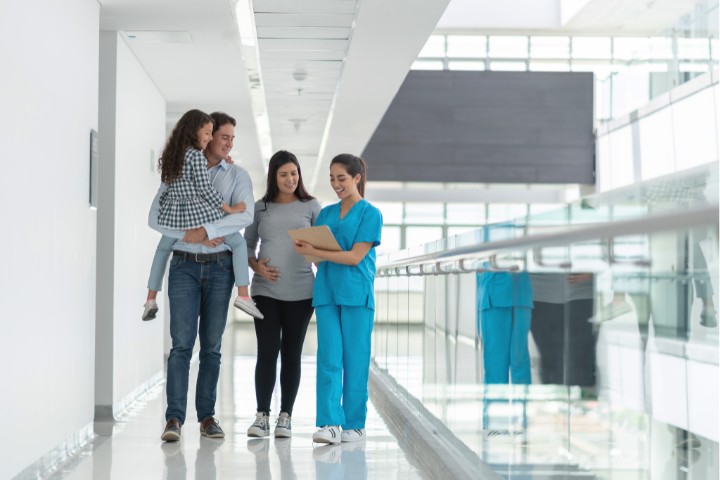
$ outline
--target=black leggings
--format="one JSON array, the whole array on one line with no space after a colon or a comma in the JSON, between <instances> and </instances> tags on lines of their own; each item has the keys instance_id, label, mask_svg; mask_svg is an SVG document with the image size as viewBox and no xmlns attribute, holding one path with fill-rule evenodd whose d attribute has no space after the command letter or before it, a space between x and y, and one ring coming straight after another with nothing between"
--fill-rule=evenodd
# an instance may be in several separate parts
<instances>
[{"instance_id":1,"label":"black leggings","mask_svg":"<svg viewBox=\"0 0 720 480\"><path fill-rule=\"evenodd\" d=\"M258 308L264 314L264 319L254 319L257 344L257 360L255 372L255 387L258 412L265 412L269 414L272 394L275 384L278 352L281 356L281 371L280 375L281 397L281 410L291 415L298 390L301 376L301 359L302 349L308 325L313 313L312 299L296 301L284 301L264 296L254 296L253 298Z\"/></svg>"}]
</instances>

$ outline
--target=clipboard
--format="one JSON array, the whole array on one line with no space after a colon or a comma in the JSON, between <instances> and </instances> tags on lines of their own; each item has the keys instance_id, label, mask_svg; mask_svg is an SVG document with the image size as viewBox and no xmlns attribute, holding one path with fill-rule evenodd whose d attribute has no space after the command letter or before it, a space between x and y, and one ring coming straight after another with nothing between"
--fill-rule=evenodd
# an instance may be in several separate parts
<instances>
[{"instance_id":1,"label":"clipboard","mask_svg":"<svg viewBox=\"0 0 720 480\"><path fill-rule=\"evenodd\" d=\"M294 241L303 241L319 249L331 251L342 251L342 249L333 235L328 226L322 225L291 230L287 230L289 235ZM326 260L314 256L306 255L305 258L308 263L318 263Z\"/></svg>"}]
</instances>

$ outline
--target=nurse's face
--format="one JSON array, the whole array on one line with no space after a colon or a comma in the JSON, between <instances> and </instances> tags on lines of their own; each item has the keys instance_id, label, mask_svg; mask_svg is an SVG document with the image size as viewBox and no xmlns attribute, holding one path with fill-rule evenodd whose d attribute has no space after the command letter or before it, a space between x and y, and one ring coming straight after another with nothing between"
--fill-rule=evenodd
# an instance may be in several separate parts
<instances>
[{"instance_id":1,"label":"nurse's face","mask_svg":"<svg viewBox=\"0 0 720 480\"><path fill-rule=\"evenodd\" d=\"M278 168L276 178L279 192L290 195L294 194L298 184L299 174L297 166L293 162L289 162Z\"/></svg>"},{"instance_id":2,"label":"nurse's face","mask_svg":"<svg viewBox=\"0 0 720 480\"><path fill-rule=\"evenodd\" d=\"M355 196L360 196L357 187L361 177L360 174L353 177L346 171L344 166L338 163L330 165L330 181L333 189L341 200Z\"/></svg>"}]
</instances>

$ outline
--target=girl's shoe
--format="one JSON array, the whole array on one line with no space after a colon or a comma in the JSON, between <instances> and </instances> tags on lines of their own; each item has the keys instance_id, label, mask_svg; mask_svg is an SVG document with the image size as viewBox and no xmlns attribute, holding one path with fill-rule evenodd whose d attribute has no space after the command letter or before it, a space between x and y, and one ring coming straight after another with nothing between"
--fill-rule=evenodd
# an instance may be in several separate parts
<instances>
[{"instance_id":1,"label":"girl's shoe","mask_svg":"<svg viewBox=\"0 0 720 480\"><path fill-rule=\"evenodd\" d=\"M158 311L158 306L155 300L148 300L144 305L144 309L142 317L142 321L147 321L151 320L155 318Z\"/></svg>"}]
</instances>

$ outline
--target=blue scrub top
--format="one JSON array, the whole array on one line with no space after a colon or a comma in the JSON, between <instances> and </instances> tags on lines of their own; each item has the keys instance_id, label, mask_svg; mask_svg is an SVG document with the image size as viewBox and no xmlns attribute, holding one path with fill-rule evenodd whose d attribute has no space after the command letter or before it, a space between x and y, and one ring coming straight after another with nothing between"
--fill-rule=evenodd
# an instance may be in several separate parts
<instances>
[{"instance_id":1,"label":"blue scrub top","mask_svg":"<svg viewBox=\"0 0 720 480\"><path fill-rule=\"evenodd\" d=\"M516 273L504 272L477 272L477 293L478 311L496 307L522 307L533 308L533 296L532 287L529 275L526 271Z\"/></svg>"},{"instance_id":2,"label":"blue scrub top","mask_svg":"<svg viewBox=\"0 0 720 480\"><path fill-rule=\"evenodd\" d=\"M325 261L319 263L314 288L313 307L328 305L361 306L374 309L374 281L376 270L376 256L375 247L381 243L382 216L380 211L364 199L353 205L342 221L340 217L340 202L323 208L317 218L315 225L327 225L344 251L350 251L355 243L370 242L373 246L357 266L346 265Z\"/></svg>"}]
</instances>

